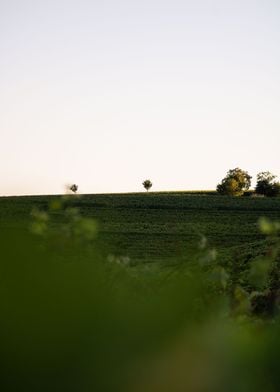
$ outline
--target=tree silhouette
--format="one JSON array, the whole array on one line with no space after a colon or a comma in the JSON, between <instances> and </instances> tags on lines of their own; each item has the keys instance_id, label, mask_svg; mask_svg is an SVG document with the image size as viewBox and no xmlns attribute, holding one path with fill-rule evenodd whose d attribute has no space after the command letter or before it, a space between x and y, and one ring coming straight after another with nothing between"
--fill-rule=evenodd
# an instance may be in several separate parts
<instances>
[{"instance_id":1,"label":"tree silhouette","mask_svg":"<svg viewBox=\"0 0 280 392\"><path fill-rule=\"evenodd\" d=\"M74 184L72 184L69 188L72 192L76 194L76 193L78 190L78 185Z\"/></svg>"},{"instance_id":2,"label":"tree silhouette","mask_svg":"<svg viewBox=\"0 0 280 392\"><path fill-rule=\"evenodd\" d=\"M146 189L147 193L152 186L152 182L148 179L142 182L144 183L142 183L143 187Z\"/></svg>"},{"instance_id":3,"label":"tree silhouette","mask_svg":"<svg viewBox=\"0 0 280 392\"><path fill-rule=\"evenodd\" d=\"M275 182L276 176L271 173L268 171L264 172L258 173L257 178L257 182L255 190L257 194L266 196L270 197L277 196L280 194L280 183L276 181Z\"/></svg>"}]
</instances>

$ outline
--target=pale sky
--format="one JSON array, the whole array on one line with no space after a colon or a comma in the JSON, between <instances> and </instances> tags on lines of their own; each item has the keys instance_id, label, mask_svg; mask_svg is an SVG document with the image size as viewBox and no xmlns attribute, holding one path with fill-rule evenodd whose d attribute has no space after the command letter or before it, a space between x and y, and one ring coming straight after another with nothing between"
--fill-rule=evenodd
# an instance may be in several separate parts
<instances>
[{"instance_id":1,"label":"pale sky","mask_svg":"<svg viewBox=\"0 0 280 392\"><path fill-rule=\"evenodd\" d=\"M280 0L274 0L62 0L0 0L0 195L19 194L48 194L64 192L65 184L76 182L81 193L142 191L142 180L149 178L154 183L153 190L176 190L213 189L230 168L241 167L253 175L260 171L269 170L280 176Z\"/></svg>"}]
</instances>

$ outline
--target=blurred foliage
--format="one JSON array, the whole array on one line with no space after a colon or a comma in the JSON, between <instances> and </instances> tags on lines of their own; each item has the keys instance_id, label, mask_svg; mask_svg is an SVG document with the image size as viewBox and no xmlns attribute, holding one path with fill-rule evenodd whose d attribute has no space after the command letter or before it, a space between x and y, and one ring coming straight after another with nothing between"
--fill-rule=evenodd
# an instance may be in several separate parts
<instances>
[{"instance_id":1,"label":"blurred foliage","mask_svg":"<svg viewBox=\"0 0 280 392\"><path fill-rule=\"evenodd\" d=\"M75 204L79 197L75 195L51 200L48 207L33 209L30 232L17 229L1 230L0 295L1 376L0 385L2 391L118 391L139 392L192 391L196 392L229 391L279 391L280 327L278 314L280 227L277 222L261 219L259 226L269 245L258 258L251 262L242 280L236 279L222 262L216 249L209 245L206 237L202 236L195 252L187 253L184 258L165 268L148 264L135 266L129 256L100 253L97 243L98 228L95 220L84 216ZM58 212L63 218L57 223L56 219Z\"/></svg>"}]
</instances>

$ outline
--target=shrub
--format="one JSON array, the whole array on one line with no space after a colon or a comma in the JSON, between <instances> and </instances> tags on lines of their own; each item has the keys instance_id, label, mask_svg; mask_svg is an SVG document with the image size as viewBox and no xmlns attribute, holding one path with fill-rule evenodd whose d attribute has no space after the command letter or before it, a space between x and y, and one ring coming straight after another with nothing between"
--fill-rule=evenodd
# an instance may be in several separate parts
<instances>
[{"instance_id":1,"label":"shrub","mask_svg":"<svg viewBox=\"0 0 280 392\"><path fill-rule=\"evenodd\" d=\"M252 177L245 171L239 168L237 168L229 170L226 176L222 181L221 183L217 185L217 192L223 195L239 196L243 194L243 192L248 190L251 184L251 179Z\"/></svg>"}]
</instances>

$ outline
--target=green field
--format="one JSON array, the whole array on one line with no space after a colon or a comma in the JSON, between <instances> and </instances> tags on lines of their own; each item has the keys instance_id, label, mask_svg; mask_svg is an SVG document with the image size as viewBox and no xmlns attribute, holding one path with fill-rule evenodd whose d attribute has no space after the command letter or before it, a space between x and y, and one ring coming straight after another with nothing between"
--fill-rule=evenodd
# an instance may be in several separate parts
<instances>
[{"instance_id":1,"label":"green field","mask_svg":"<svg viewBox=\"0 0 280 392\"><path fill-rule=\"evenodd\" d=\"M73 204L78 207L82 216L90 217L97 220L99 229L98 245L105 253L128 256L133 263L158 261L165 262L179 258L184 255L189 248L197 246L202 235L208 239L210 246L215 247L223 257L232 256L248 255L258 253L258 248L263 246L264 237L260 234L257 224L259 218L264 216L276 220L280 220L280 200L276 198L236 197L219 196L212 192L166 192L162 193L108 194L86 195L78 197L73 195L71 199ZM29 197L14 197L0 198L0 228L19 228L24 230L28 228L31 220L30 213L34 207L46 211L51 200L55 200L58 196L31 196ZM58 211L55 215L55 222L59 223L62 217Z\"/></svg>"},{"instance_id":2,"label":"green field","mask_svg":"<svg viewBox=\"0 0 280 392\"><path fill-rule=\"evenodd\" d=\"M280 199L218 196L213 193L163 193L14 197L0 197L1 260L0 265L0 342L1 352L0 389L6 392L22 391L117 392L211 392L268 391L275 392L279 391L280 329L279 319L280 309L280 224L266 223L267 238L259 232L258 221L261 216L280 221ZM208 239L209 245L199 249L198 245L203 235ZM218 249L218 257L213 257L212 248ZM98 223L97 237L94 222Z\"/></svg>"}]
</instances>

